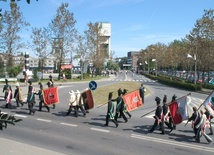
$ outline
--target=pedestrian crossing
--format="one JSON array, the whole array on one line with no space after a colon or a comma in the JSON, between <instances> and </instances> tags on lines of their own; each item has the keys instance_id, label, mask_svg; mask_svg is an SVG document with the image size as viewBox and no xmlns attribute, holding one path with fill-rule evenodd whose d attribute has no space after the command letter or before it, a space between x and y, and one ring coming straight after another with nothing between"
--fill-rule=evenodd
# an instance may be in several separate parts
<instances>
[{"instance_id":1,"label":"pedestrian crossing","mask_svg":"<svg viewBox=\"0 0 214 155\"><path fill-rule=\"evenodd\" d=\"M155 80L147 79L139 79L141 80L137 79L109 79L109 81L132 81L146 83L155 83L156 81Z\"/></svg>"}]
</instances>

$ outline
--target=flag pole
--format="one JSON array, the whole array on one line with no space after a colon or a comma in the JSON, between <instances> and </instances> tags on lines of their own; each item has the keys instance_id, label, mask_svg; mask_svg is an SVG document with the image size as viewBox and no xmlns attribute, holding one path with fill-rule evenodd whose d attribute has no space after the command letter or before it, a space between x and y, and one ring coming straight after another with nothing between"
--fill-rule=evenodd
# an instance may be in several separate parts
<instances>
[{"instance_id":1,"label":"flag pole","mask_svg":"<svg viewBox=\"0 0 214 155\"><path fill-rule=\"evenodd\" d=\"M156 109L153 110L145 114L140 117L141 118L155 111ZM191 93L188 93L188 94L177 99L176 100L183 98L183 97L191 95ZM173 102L170 102L166 105L169 105Z\"/></svg>"},{"instance_id":2,"label":"flag pole","mask_svg":"<svg viewBox=\"0 0 214 155\"><path fill-rule=\"evenodd\" d=\"M101 104L96 107L99 108L103 106L109 102L107 102L102 104Z\"/></svg>"},{"instance_id":3,"label":"flag pole","mask_svg":"<svg viewBox=\"0 0 214 155\"><path fill-rule=\"evenodd\" d=\"M204 106L204 103L211 95L214 91L212 91L209 95L204 101L198 108L198 111L200 109L203 104Z\"/></svg>"}]
</instances>

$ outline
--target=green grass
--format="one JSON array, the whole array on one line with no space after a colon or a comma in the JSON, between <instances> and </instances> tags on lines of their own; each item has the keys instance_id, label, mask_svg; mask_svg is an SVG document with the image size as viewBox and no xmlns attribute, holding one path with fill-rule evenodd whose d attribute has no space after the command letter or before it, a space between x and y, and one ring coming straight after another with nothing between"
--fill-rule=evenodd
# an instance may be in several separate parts
<instances>
[{"instance_id":1,"label":"green grass","mask_svg":"<svg viewBox=\"0 0 214 155\"><path fill-rule=\"evenodd\" d=\"M99 105L102 104L107 103L108 99L108 96L109 92L113 92L113 98L117 98L118 94L117 91L120 87L123 91L123 89L127 89L128 91L128 93L134 91L134 90L138 90L140 86L140 83L138 82L132 81L128 81L126 82L122 82L108 86L100 87L95 90L92 91L92 93L95 105ZM148 88L147 91L145 95L149 93Z\"/></svg>"}]
</instances>

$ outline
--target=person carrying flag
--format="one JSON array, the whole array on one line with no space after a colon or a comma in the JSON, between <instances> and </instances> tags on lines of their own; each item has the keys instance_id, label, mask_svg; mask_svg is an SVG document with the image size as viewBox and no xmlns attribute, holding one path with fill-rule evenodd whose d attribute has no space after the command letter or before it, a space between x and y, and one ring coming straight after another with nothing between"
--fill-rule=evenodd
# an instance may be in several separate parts
<instances>
[{"instance_id":1,"label":"person carrying flag","mask_svg":"<svg viewBox=\"0 0 214 155\"><path fill-rule=\"evenodd\" d=\"M124 107L123 109L124 105L124 102L122 96L123 93L121 88L119 88L118 91L118 97L115 99L111 101L116 101L117 102L116 109L115 119L117 122L117 120L119 113L121 117L122 116L125 122L125 124L128 120L125 115L124 112Z\"/></svg>"},{"instance_id":2,"label":"person carrying flag","mask_svg":"<svg viewBox=\"0 0 214 155\"><path fill-rule=\"evenodd\" d=\"M192 127L195 135L192 137L195 138L197 137L197 134L199 130L201 118L201 114L200 113L197 109L197 107L194 107L192 108L193 112L191 117L190 117L185 125L189 122L192 121Z\"/></svg>"},{"instance_id":3,"label":"person carrying flag","mask_svg":"<svg viewBox=\"0 0 214 155\"><path fill-rule=\"evenodd\" d=\"M207 119L209 122L209 126L208 126L210 131L209 135L213 135L213 131L211 123L211 120L213 117L208 110L206 106L205 108L205 114L207 118Z\"/></svg>"},{"instance_id":4,"label":"person carrying flag","mask_svg":"<svg viewBox=\"0 0 214 155\"><path fill-rule=\"evenodd\" d=\"M42 107L43 103L44 105L44 106L48 111L49 113L50 111L50 107L49 109L48 105L45 104L44 103L43 92L43 86L41 82L39 82L40 90L36 93L35 94L39 96L39 101L40 99L39 106L39 110L37 111L42 111Z\"/></svg>"},{"instance_id":5,"label":"person carrying flag","mask_svg":"<svg viewBox=\"0 0 214 155\"><path fill-rule=\"evenodd\" d=\"M167 102L167 95L164 95L163 102L163 106L162 107L163 111L162 122L161 124L164 131L164 124L166 124L166 126L170 129L170 133L173 129L171 122L169 124L168 120L169 116L169 112Z\"/></svg>"},{"instance_id":6,"label":"person carrying flag","mask_svg":"<svg viewBox=\"0 0 214 155\"><path fill-rule=\"evenodd\" d=\"M162 121L162 107L160 105L161 99L158 97L155 98L155 99L157 107L155 112L155 116L154 117L155 121L153 125L148 131L150 133L151 133L155 130L158 125L160 125L161 129L162 133L161 131L161 134L165 134L163 127L164 126L160 123L162 123L161 119Z\"/></svg>"}]
</instances>

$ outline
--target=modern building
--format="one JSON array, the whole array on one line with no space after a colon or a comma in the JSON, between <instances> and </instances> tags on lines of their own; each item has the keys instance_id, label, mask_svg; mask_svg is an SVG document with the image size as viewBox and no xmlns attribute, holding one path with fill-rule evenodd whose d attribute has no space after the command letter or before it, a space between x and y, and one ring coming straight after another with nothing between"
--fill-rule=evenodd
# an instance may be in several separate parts
<instances>
[{"instance_id":1,"label":"modern building","mask_svg":"<svg viewBox=\"0 0 214 155\"><path fill-rule=\"evenodd\" d=\"M101 49L104 49L105 53L106 51L108 55L111 56L110 50L111 40L110 42L111 34L111 24L107 22L101 22L99 23L101 28L99 35L100 34L101 41L100 45Z\"/></svg>"},{"instance_id":2,"label":"modern building","mask_svg":"<svg viewBox=\"0 0 214 155\"><path fill-rule=\"evenodd\" d=\"M131 51L127 53L128 60L128 64L133 68L130 69L137 71L138 66L137 62L138 62L140 52L138 51Z\"/></svg>"}]
</instances>

